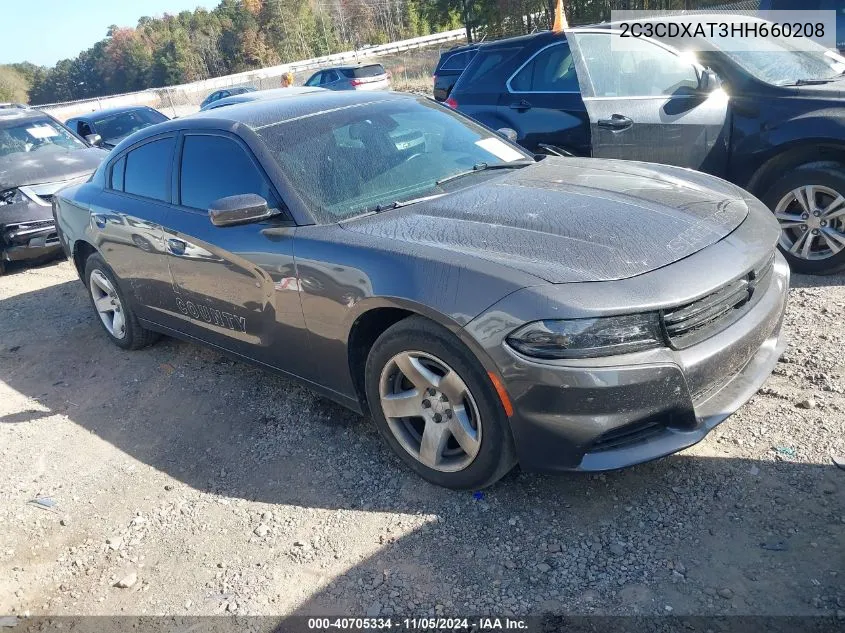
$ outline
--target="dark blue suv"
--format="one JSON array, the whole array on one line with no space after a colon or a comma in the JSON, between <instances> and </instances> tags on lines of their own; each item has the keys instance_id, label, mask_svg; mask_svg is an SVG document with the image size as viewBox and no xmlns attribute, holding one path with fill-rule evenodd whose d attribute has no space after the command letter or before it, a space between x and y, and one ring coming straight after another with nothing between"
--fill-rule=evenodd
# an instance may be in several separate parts
<instances>
[{"instance_id":1,"label":"dark blue suv","mask_svg":"<svg viewBox=\"0 0 845 633\"><path fill-rule=\"evenodd\" d=\"M693 54L654 40L637 38L620 43L620 30L612 25L572 28L565 35L547 32L482 44L451 92L447 104L512 138L531 151L655 162L692 168L726 178L761 198L775 213L782 226L781 249L797 272L824 274L845 269L845 99L845 58L812 43L799 51L787 41L773 38L768 52L723 50L713 41L709 51Z\"/></svg>"}]
</instances>

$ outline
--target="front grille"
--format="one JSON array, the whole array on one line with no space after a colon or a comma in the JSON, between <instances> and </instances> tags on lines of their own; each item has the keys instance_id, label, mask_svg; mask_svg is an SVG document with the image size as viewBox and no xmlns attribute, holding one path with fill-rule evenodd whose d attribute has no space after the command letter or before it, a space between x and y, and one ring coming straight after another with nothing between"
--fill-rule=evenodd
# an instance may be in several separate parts
<instances>
[{"instance_id":1,"label":"front grille","mask_svg":"<svg viewBox=\"0 0 845 633\"><path fill-rule=\"evenodd\" d=\"M749 308L757 286L771 273L774 263L774 253L763 264L757 267L744 276L728 284L717 291L695 301L675 308L662 311L662 321L664 330L672 346L677 349L685 348L700 342L724 329L743 315Z\"/></svg>"},{"instance_id":2,"label":"front grille","mask_svg":"<svg viewBox=\"0 0 845 633\"><path fill-rule=\"evenodd\" d=\"M39 221L27 222L16 225L16 230L28 230L45 228L50 227L54 225L54 221L50 220L46 220L44 221Z\"/></svg>"},{"instance_id":3,"label":"front grille","mask_svg":"<svg viewBox=\"0 0 845 633\"><path fill-rule=\"evenodd\" d=\"M50 220L40 221L24 222L5 226L2 235L3 241L10 245L19 246L51 246L59 243L59 241L54 222ZM48 229L54 229L48 232L44 231Z\"/></svg>"}]
</instances>

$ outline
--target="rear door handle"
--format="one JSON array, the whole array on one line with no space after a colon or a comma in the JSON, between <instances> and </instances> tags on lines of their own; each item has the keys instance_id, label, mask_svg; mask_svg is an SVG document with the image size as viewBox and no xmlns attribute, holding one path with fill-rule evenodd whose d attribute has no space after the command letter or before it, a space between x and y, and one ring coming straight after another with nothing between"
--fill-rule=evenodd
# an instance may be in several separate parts
<instances>
[{"instance_id":1,"label":"rear door handle","mask_svg":"<svg viewBox=\"0 0 845 633\"><path fill-rule=\"evenodd\" d=\"M521 100L510 104L509 108L520 111L531 109L532 105L527 100L523 99Z\"/></svg>"},{"instance_id":2,"label":"rear door handle","mask_svg":"<svg viewBox=\"0 0 845 633\"><path fill-rule=\"evenodd\" d=\"M598 127L618 131L624 130L630 128L633 124L633 120L626 116L618 114L614 114L608 119L599 119L597 122Z\"/></svg>"},{"instance_id":3,"label":"rear door handle","mask_svg":"<svg viewBox=\"0 0 845 633\"><path fill-rule=\"evenodd\" d=\"M179 256L184 255L186 248L187 244L183 241L178 239L172 238L168 238L166 242L168 252L174 255Z\"/></svg>"}]
</instances>

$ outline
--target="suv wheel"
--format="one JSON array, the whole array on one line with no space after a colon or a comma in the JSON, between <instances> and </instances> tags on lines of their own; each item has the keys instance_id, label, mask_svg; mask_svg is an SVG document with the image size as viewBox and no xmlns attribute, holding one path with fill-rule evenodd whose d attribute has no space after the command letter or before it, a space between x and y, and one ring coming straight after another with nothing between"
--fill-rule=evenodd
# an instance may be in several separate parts
<instances>
[{"instance_id":1,"label":"suv wheel","mask_svg":"<svg viewBox=\"0 0 845 633\"><path fill-rule=\"evenodd\" d=\"M778 181L763 195L763 200L773 211L781 227L779 247L795 272L810 274L832 274L845 268L845 176L831 169L817 168L799 168Z\"/></svg>"},{"instance_id":2,"label":"suv wheel","mask_svg":"<svg viewBox=\"0 0 845 633\"><path fill-rule=\"evenodd\" d=\"M455 489L478 489L492 484L506 474L515 464L515 455L507 417L493 386L477 360L452 334L426 319L414 316L393 325L378 338L368 356L365 377L366 394L372 415L382 436L394 452L419 475L434 484Z\"/></svg>"},{"instance_id":3,"label":"suv wheel","mask_svg":"<svg viewBox=\"0 0 845 633\"><path fill-rule=\"evenodd\" d=\"M92 254L86 261L84 279L92 304L104 329L113 343L124 349L139 349L149 345L159 338L158 334L144 328L140 324L126 301L114 274L99 254Z\"/></svg>"}]
</instances>

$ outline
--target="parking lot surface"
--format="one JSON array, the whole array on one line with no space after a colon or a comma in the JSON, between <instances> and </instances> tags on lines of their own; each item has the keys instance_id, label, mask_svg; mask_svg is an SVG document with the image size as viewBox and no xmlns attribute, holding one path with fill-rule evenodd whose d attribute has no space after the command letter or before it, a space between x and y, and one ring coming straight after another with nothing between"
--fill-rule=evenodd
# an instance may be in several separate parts
<instances>
[{"instance_id":1,"label":"parking lot surface","mask_svg":"<svg viewBox=\"0 0 845 633\"><path fill-rule=\"evenodd\" d=\"M493 488L477 494L436 489L407 471L383 445L371 423L290 382L194 345L167 338L143 352L122 352L107 341L70 263L62 262L29 269L15 268L0 278L0 614L293 614L416 615L581 613L831 615L845 617L845 474L830 459L845 454L845 277L794 277L785 327L792 342L772 376L756 396L698 445L672 457L623 471L597 475L539 475L514 471Z\"/></svg>"}]
</instances>

